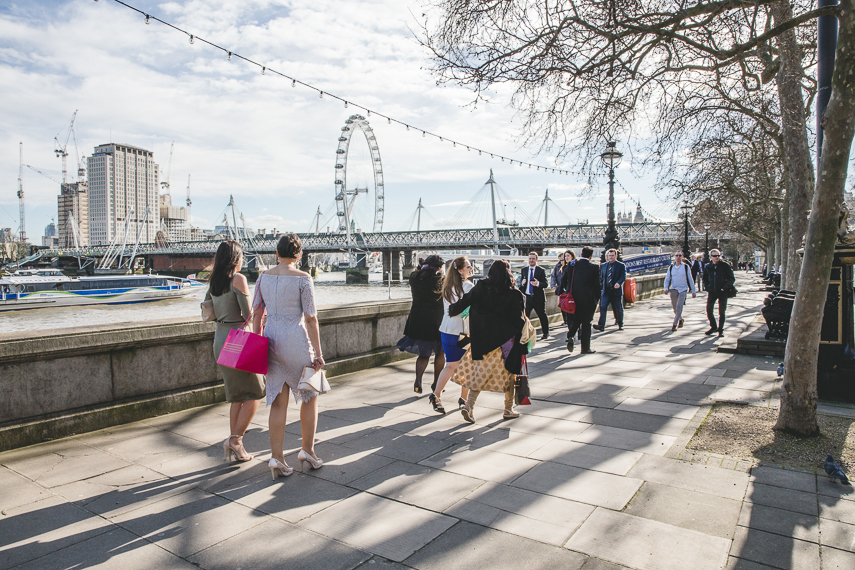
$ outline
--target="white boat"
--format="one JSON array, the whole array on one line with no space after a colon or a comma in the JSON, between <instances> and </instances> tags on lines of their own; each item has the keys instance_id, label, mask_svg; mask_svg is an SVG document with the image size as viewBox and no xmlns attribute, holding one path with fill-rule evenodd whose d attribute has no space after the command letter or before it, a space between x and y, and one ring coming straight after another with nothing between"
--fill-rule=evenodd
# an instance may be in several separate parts
<instances>
[{"instance_id":1,"label":"white boat","mask_svg":"<svg viewBox=\"0 0 855 570\"><path fill-rule=\"evenodd\" d=\"M97 276L76 278L63 275L59 270L21 270L12 275L0 278L0 312L4 311L62 306L108 304L125 304L157 301L184 297L204 291L206 286L198 281L167 276L152 275Z\"/></svg>"}]
</instances>

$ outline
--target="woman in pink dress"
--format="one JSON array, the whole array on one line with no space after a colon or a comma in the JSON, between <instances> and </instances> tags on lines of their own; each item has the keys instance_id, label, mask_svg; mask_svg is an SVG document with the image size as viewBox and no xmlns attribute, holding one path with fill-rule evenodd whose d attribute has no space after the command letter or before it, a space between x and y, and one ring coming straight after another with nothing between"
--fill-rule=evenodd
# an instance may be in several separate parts
<instances>
[{"instance_id":1,"label":"woman in pink dress","mask_svg":"<svg viewBox=\"0 0 855 570\"><path fill-rule=\"evenodd\" d=\"M262 273L258 280L254 306L260 306L263 310L256 310L253 316L253 331L259 333L265 312L268 317L262 334L269 339L269 367L267 375L267 403L271 407L269 415L269 435L272 455L269 465L274 481L277 475L289 476L294 470L284 462L284 442L289 391L299 405L303 445L297 457L303 467L306 462L315 470L324 464L314 453L314 444L318 413L316 392L296 389L305 367L309 366L319 371L324 365L319 336L319 330L312 278L295 267L302 254L302 242L295 233L282 235L277 246L278 265Z\"/></svg>"}]
</instances>

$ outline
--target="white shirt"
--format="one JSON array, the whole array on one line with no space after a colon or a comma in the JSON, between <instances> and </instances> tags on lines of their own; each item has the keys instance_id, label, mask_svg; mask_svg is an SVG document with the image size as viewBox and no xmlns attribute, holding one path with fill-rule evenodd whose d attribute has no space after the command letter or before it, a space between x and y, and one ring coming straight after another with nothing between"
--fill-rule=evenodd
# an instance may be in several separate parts
<instances>
[{"instance_id":1,"label":"white shirt","mask_svg":"<svg viewBox=\"0 0 855 570\"><path fill-rule=\"evenodd\" d=\"M526 295L533 295L533 291L534 287L532 281L534 278L534 272L537 266L533 267L529 266L529 275L527 281L527 290Z\"/></svg>"},{"instance_id":2,"label":"white shirt","mask_svg":"<svg viewBox=\"0 0 855 570\"><path fill-rule=\"evenodd\" d=\"M443 297L443 306L444 310L443 317L439 330L442 333L455 335L464 334L469 334L469 323L468 318L465 319L460 316L451 317L447 314L451 303ZM470 282L465 280L462 284L464 294L469 292L475 285ZM461 298L456 295L453 295L455 303Z\"/></svg>"},{"instance_id":3,"label":"white shirt","mask_svg":"<svg viewBox=\"0 0 855 570\"><path fill-rule=\"evenodd\" d=\"M667 271L664 286L665 291L673 289L679 292L691 291L694 295L696 293L694 280L691 277L691 270L688 264L684 263L680 265L672 264Z\"/></svg>"}]
</instances>

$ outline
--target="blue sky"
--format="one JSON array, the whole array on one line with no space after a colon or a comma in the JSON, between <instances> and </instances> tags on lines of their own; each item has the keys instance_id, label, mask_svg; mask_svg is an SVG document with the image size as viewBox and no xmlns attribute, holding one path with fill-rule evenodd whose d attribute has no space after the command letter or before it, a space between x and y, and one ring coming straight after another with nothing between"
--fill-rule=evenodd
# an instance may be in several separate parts
<instances>
[{"instance_id":1,"label":"blue sky","mask_svg":"<svg viewBox=\"0 0 855 570\"><path fill-rule=\"evenodd\" d=\"M113 141L149 148L165 171L171 142L175 145L170 180L175 200L183 202L188 174L192 175L193 223L208 228L218 222L231 194L252 227L307 232L319 206L327 219L332 212L335 152L341 127L354 109L309 90L235 60L229 62L222 53L157 23L145 26L143 17L109 0L5 1L0 8L0 83L5 87L0 117L0 227L18 228L17 186L19 141L24 143L24 162L60 178L60 160L54 154L54 136L61 134L76 109L79 155L89 155L95 145ZM519 129L507 93L495 92L490 103L471 108L471 92L456 86L437 86L426 54L412 35L422 11L420 3L401 0L204 0L165 2L132 0L128 3L225 47L313 85L416 126L495 153L545 166L554 166L553 156L535 156L519 144ZM481 226L489 220L483 206L460 213L462 204L476 194L493 169L507 199L506 217L533 218L548 187L557 207L551 210L550 222L604 221L607 187L601 178L588 188L587 179L540 172L503 162L371 118L386 175L386 230L408 229L420 197L428 210L421 227L443 224L456 217L464 225ZM56 212L57 185L25 168L27 234L35 242ZM649 211L661 214L674 209L652 194L652 178L637 178L627 163L618 170L618 209L635 207L623 194L623 187ZM347 169L354 180L370 171L359 151ZM361 196L357 206L358 221L369 226L374 207ZM74 172L74 150L70 144L69 171Z\"/></svg>"}]
</instances>

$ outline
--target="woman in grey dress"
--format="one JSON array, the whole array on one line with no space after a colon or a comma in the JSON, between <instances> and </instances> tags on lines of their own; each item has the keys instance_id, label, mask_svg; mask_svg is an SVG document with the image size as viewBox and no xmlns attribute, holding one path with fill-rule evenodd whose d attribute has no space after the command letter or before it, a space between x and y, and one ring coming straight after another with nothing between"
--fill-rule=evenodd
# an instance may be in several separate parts
<instances>
[{"instance_id":1,"label":"woman in grey dress","mask_svg":"<svg viewBox=\"0 0 855 570\"><path fill-rule=\"evenodd\" d=\"M277 246L278 265L262 273L257 281L254 306L263 308L253 313L253 330L258 334L262 329L263 314L267 313L267 320L262 332L269 340L269 367L267 375L267 402L271 407L269 415L269 433L272 457L269 465L274 481L277 475L289 476L294 470L284 462L284 441L289 392L293 393L295 401L300 405L300 419L302 434L302 448L297 457L303 467L306 462L315 470L324 463L314 453L314 443L318 413L316 392L296 389L305 367L309 366L319 371L325 364L322 355L312 279L308 274L297 269L296 264L302 254L301 240L295 233L282 235Z\"/></svg>"},{"instance_id":2,"label":"woman in grey dress","mask_svg":"<svg viewBox=\"0 0 855 570\"><path fill-rule=\"evenodd\" d=\"M205 300L212 299L217 324L214 342L214 357L218 358L230 330L241 328L250 315L249 289L245 276L239 273L242 266L242 249L239 243L231 240L219 244L209 282L209 288ZM223 446L226 461L230 461L233 455L238 462L250 461L254 457L248 454L242 445L242 438L258 408L260 399L266 395L263 376L218 365L224 379L226 400L231 403L230 412L231 436L224 441Z\"/></svg>"}]
</instances>

